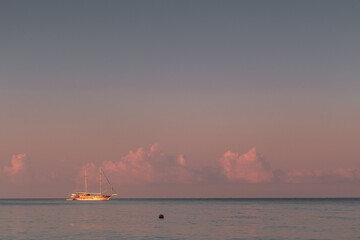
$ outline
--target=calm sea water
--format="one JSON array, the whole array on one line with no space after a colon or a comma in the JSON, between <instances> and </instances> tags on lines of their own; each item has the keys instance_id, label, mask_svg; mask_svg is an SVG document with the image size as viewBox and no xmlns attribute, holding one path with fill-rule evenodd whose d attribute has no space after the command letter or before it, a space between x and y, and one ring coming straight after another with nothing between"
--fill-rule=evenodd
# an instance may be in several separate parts
<instances>
[{"instance_id":1,"label":"calm sea water","mask_svg":"<svg viewBox=\"0 0 360 240\"><path fill-rule=\"evenodd\" d=\"M360 199L111 199L110 201L96 202L68 201L61 199L0 199L0 239L162 239L342 239L360 239ZM158 214L164 214L165 219L159 219Z\"/></svg>"}]
</instances>

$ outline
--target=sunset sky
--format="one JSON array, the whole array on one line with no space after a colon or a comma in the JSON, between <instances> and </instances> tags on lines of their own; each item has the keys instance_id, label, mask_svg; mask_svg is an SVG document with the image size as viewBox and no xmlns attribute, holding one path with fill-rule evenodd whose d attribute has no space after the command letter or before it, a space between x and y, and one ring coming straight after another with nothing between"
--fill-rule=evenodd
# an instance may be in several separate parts
<instances>
[{"instance_id":1,"label":"sunset sky","mask_svg":"<svg viewBox=\"0 0 360 240\"><path fill-rule=\"evenodd\" d=\"M102 167L121 197L360 197L360 1L165 1L8 1L1 2L0 16L0 198L17 197L67 197L71 192L84 190L82 176L85 165L89 170L89 188L97 191L96 168Z\"/></svg>"}]
</instances>

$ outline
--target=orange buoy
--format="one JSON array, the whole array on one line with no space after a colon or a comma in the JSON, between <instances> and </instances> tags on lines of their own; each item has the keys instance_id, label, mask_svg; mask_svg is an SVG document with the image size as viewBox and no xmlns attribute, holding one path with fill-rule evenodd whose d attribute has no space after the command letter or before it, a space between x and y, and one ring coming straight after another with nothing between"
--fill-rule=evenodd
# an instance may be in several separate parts
<instances>
[{"instance_id":1,"label":"orange buoy","mask_svg":"<svg viewBox=\"0 0 360 240\"><path fill-rule=\"evenodd\" d=\"M159 219L163 219L164 217L163 213L162 215L161 213L159 216Z\"/></svg>"}]
</instances>

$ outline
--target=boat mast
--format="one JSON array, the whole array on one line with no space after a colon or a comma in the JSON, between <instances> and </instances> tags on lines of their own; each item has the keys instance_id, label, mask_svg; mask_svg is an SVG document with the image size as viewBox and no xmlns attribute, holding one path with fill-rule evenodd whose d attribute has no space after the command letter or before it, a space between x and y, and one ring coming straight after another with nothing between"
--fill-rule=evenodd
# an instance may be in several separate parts
<instances>
[{"instance_id":1,"label":"boat mast","mask_svg":"<svg viewBox=\"0 0 360 240\"><path fill-rule=\"evenodd\" d=\"M102 182L101 170L101 166L99 169L99 175L100 189L100 194L102 194L102 184L101 186Z\"/></svg>"},{"instance_id":2,"label":"boat mast","mask_svg":"<svg viewBox=\"0 0 360 240\"><path fill-rule=\"evenodd\" d=\"M85 193L87 193L87 170L85 167Z\"/></svg>"}]
</instances>

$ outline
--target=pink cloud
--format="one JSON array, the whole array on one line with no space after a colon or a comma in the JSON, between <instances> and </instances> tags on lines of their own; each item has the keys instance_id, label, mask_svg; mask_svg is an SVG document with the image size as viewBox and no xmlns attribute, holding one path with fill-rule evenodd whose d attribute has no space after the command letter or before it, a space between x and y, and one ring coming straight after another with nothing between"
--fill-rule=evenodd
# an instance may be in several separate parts
<instances>
[{"instance_id":1,"label":"pink cloud","mask_svg":"<svg viewBox=\"0 0 360 240\"><path fill-rule=\"evenodd\" d=\"M7 181L15 183L28 183L32 176L32 173L30 159L27 154L14 154L11 159L10 164L10 166L5 166L3 169L5 179L2 181Z\"/></svg>"},{"instance_id":2,"label":"pink cloud","mask_svg":"<svg viewBox=\"0 0 360 240\"><path fill-rule=\"evenodd\" d=\"M186 162L184 156L181 154L180 154L177 159L178 164L181 166L185 166L186 164Z\"/></svg>"},{"instance_id":3,"label":"pink cloud","mask_svg":"<svg viewBox=\"0 0 360 240\"><path fill-rule=\"evenodd\" d=\"M116 181L120 183L158 183L162 182L171 183L181 183L190 182L194 178L187 167L185 157L181 154L177 156L171 156L166 154L160 150L158 144L154 144L147 150L139 147L136 151L131 151L126 155L116 161L107 161L103 162L102 166L105 172L112 176L112 178L116 178Z\"/></svg>"},{"instance_id":4,"label":"pink cloud","mask_svg":"<svg viewBox=\"0 0 360 240\"><path fill-rule=\"evenodd\" d=\"M10 175L15 175L20 173L26 169L27 162L29 161L28 158L29 157L25 154L15 154L17 155L13 155L11 159L11 166L5 166L4 168L4 172Z\"/></svg>"},{"instance_id":5,"label":"pink cloud","mask_svg":"<svg viewBox=\"0 0 360 240\"><path fill-rule=\"evenodd\" d=\"M254 147L246 153L242 155L228 151L218 160L222 168L223 172L228 180L232 182L237 181L252 183L271 182L274 178L274 174L269 163L265 159L264 157L257 153L256 148Z\"/></svg>"},{"instance_id":6,"label":"pink cloud","mask_svg":"<svg viewBox=\"0 0 360 240\"><path fill-rule=\"evenodd\" d=\"M358 169L350 168L340 168L336 170L335 169L334 174L344 179L353 180L360 180L360 171Z\"/></svg>"},{"instance_id":7,"label":"pink cloud","mask_svg":"<svg viewBox=\"0 0 360 240\"><path fill-rule=\"evenodd\" d=\"M273 170L270 165L263 156L257 153L256 148L253 148L243 155L229 151L225 153L219 160L222 172L228 181L233 182L240 181L238 182L259 183L267 182L286 183L328 183L351 182L360 182L360 171L352 168L339 168L332 171L315 170L301 171L291 171Z\"/></svg>"},{"instance_id":8,"label":"pink cloud","mask_svg":"<svg viewBox=\"0 0 360 240\"><path fill-rule=\"evenodd\" d=\"M312 170L304 171L297 171L287 172L280 177L280 181L287 183L325 183L348 182L355 182L360 180L360 174L359 170L355 169L347 168L338 168L338 169L331 171Z\"/></svg>"}]
</instances>

